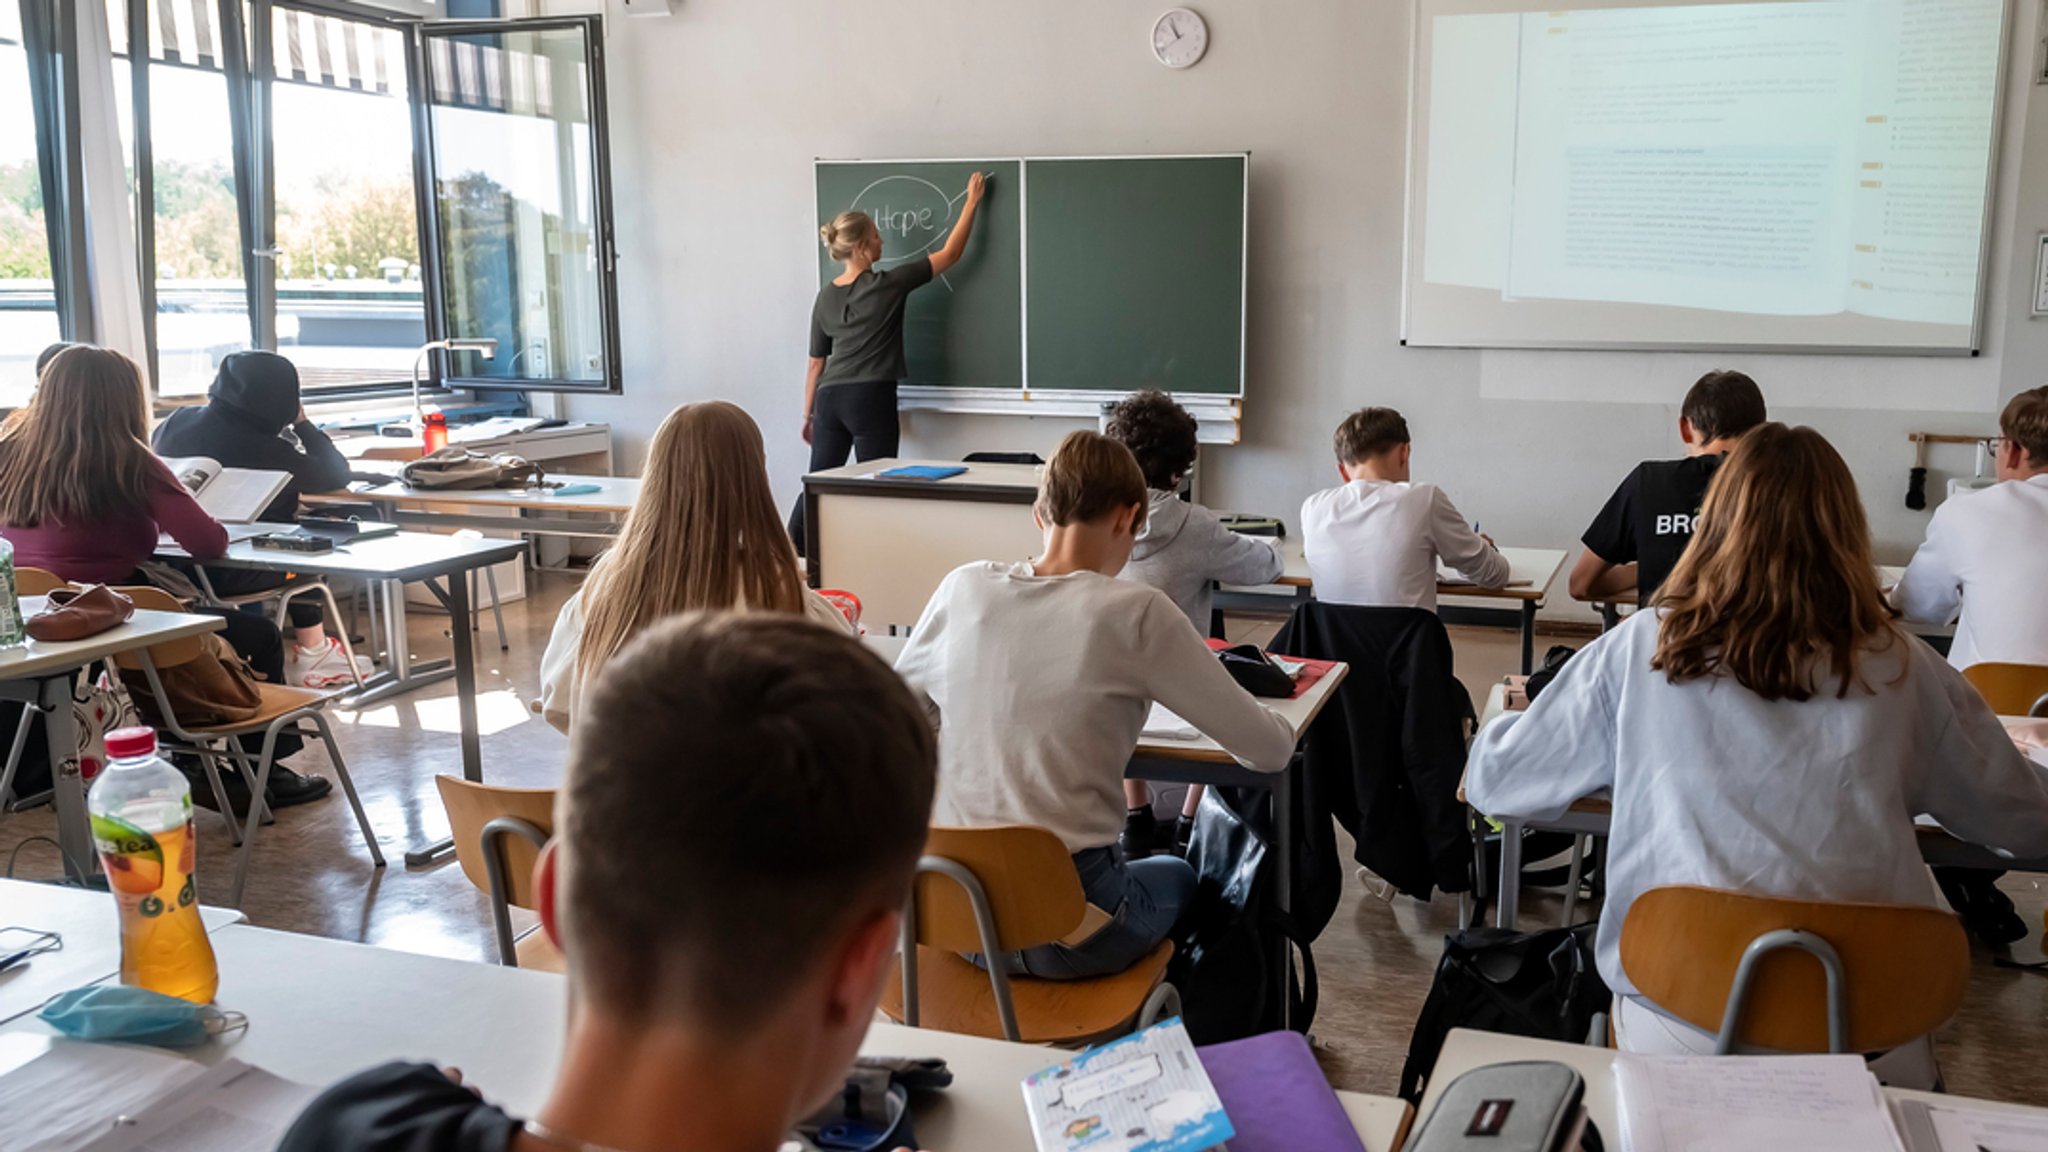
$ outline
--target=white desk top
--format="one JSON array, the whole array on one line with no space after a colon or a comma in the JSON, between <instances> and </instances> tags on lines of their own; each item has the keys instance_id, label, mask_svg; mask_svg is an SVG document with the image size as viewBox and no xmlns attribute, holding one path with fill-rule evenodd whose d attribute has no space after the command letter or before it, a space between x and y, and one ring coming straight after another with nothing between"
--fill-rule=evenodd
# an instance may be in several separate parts
<instances>
[{"instance_id":1,"label":"white desk top","mask_svg":"<svg viewBox=\"0 0 2048 1152\"><path fill-rule=\"evenodd\" d=\"M229 1056L303 1083L327 1084L388 1059L416 1059L461 1068L468 1083L515 1114L530 1114L544 1103L563 1039L568 983L558 975L420 955L236 925L217 932L213 941L223 971L219 1006L248 1014L250 1027L238 1037L193 1050L192 1056L208 1064ZM920 1103L916 1129L925 1148L987 1152L1032 1152L1019 1081L1064 1057L1053 1050L876 1023L862 1048L867 1054L945 1057L957 1078L951 1088ZM1390 1152L1407 1112L1400 1100L1340 1094L1370 1152ZM7 1025L7 1031L49 1032L32 1018Z\"/></svg>"},{"instance_id":2,"label":"white desk top","mask_svg":"<svg viewBox=\"0 0 2048 1152\"><path fill-rule=\"evenodd\" d=\"M1332 698L1335 690L1348 674L1348 665L1339 663L1298 697L1285 700L1264 699L1260 701L1288 720L1297 742ZM1135 755L1146 759L1203 761L1234 764L1234 759L1206 735L1190 741L1141 736ZM867 646L893 665L907 643L907 637L870 634L861 638Z\"/></svg>"},{"instance_id":3,"label":"white desk top","mask_svg":"<svg viewBox=\"0 0 2048 1152\"><path fill-rule=\"evenodd\" d=\"M410 488L396 480L397 464L391 464L393 482L384 486L303 496L307 504L378 502L407 506L442 505L470 508L623 514L631 510L643 487L640 477L620 477L547 474L547 483L569 486L596 485L599 492L557 496L554 489L498 488L463 490L431 490ZM371 462L365 462L364 471L385 471Z\"/></svg>"},{"instance_id":4,"label":"white desk top","mask_svg":"<svg viewBox=\"0 0 2048 1152\"><path fill-rule=\"evenodd\" d=\"M225 625L219 618L205 615L138 609L128 621L110 630L82 640L53 643L29 640L25 646L0 651L0 681L34 678L72 670L112 654L219 630ZM24 619L42 610L44 597L22 597L21 608Z\"/></svg>"},{"instance_id":5,"label":"white desk top","mask_svg":"<svg viewBox=\"0 0 2048 1152\"><path fill-rule=\"evenodd\" d=\"M118 913L109 893L0 878L0 927L56 932L62 936L62 949L35 957L0 974L0 1023L37 1011L49 998L65 991L117 975L120 964ZM202 907L201 915L211 933L244 919L242 912L233 909ZM10 932L0 937L0 955L26 944L26 937Z\"/></svg>"},{"instance_id":6,"label":"white desk top","mask_svg":"<svg viewBox=\"0 0 2048 1152\"><path fill-rule=\"evenodd\" d=\"M525 541L484 538L469 538L433 533L402 531L387 535L338 543L333 550L317 554L256 548L247 538L233 541L224 557L206 562L210 566L293 572L298 574L410 581L433 578L499 563L525 554ZM182 548L161 541L156 554L161 557L190 558ZM295 525L250 525L278 531L294 531Z\"/></svg>"},{"instance_id":7,"label":"white desk top","mask_svg":"<svg viewBox=\"0 0 2048 1152\"><path fill-rule=\"evenodd\" d=\"M851 464L808 474L807 479L835 480L866 479L881 471L910 465L966 469L962 474L935 481L901 480L878 485L878 495L883 488L895 489L907 484L925 487L952 486L986 486L1036 491L1041 465L970 463L957 461L885 458ZM888 494L900 494L891 490Z\"/></svg>"},{"instance_id":8,"label":"white desk top","mask_svg":"<svg viewBox=\"0 0 2048 1152\"><path fill-rule=\"evenodd\" d=\"M1563 565L1567 554L1564 550L1537 548L1502 547L1498 550L1510 562L1510 587L1499 589L1487 589L1465 584L1439 584L1440 595L1446 596L1541 601ZM1284 571L1277 584L1298 587L1312 587L1302 539L1297 534L1283 541Z\"/></svg>"},{"instance_id":9,"label":"white desk top","mask_svg":"<svg viewBox=\"0 0 2048 1152\"><path fill-rule=\"evenodd\" d=\"M1430 1114L1443 1090L1459 1075L1475 1068L1501 1062L1535 1060L1561 1062L1577 1070L1585 1080L1584 1104L1607 1145L1618 1152L1621 1147L1612 1049L1608 1049L1456 1028L1446 1039L1417 1112L1417 1129ZM1885 1095L1894 1100L1914 1099L1994 1110L2042 1114L2043 1110L2004 1103L1886 1088Z\"/></svg>"}]
</instances>

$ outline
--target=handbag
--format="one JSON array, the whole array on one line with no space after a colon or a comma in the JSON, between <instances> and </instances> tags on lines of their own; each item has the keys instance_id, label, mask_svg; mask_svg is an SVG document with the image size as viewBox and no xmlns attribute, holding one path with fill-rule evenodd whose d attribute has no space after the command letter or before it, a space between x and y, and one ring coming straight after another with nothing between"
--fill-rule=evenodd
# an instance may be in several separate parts
<instances>
[{"instance_id":1,"label":"handbag","mask_svg":"<svg viewBox=\"0 0 2048 1152\"><path fill-rule=\"evenodd\" d=\"M109 630L127 621L135 610L133 600L103 584L96 584L82 589L59 588L47 594L45 607L26 622L25 629L30 638L45 642L61 642L81 640Z\"/></svg>"},{"instance_id":2,"label":"handbag","mask_svg":"<svg viewBox=\"0 0 2048 1152\"><path fill-rule=\"evenodd\" d=\"M408 487L433 490L471 490L498 487L518 487L539 484L544 471L537 465L518 455L504 454L487 457L458 446L449 446L406 464L400 472L403 480Z\"/></svg>"},{"instance_id":3,"label":"handbag","mask_svg":"<svg viewBox=\"0 0 2048 1152\"><path fill-rule=\"evenodd\" d=\"M1419 1103L1448 1032L1462 1028L1584 1044L1596 1020L1609 1011L1612 996L1596 968L1593 944L1596 924L1524 933L1495 928L1473 928L1448 936L1430 991L1418 1017L1399 1087L1399 1095L1412 1103Z\"/></svg>"},{"instance_id":4,"label":"handbag","mask_svg":"<svg viewBox=\"0 0 2048 1152\"><path fill-rule=\"evenodd\" d=\"M1206 1046L1288 1028L1306 1035L1318 1008L1319 988L1311 940L1279 906L1276 896L1279 863L1271 829L1271 794L1263 790L1209 788L1199 803L1188 860L1198 876L1197 895L1186 917L1184 943L1170 963L1168 980L1182 995L1184 1025L1196 1043ZM1288 944L1286 1004L1280 1002L1278 944Z\"/></svg>"},{"instance_id":5,"label":"handbag","mask_svg":"<svg viewBox=\"0 0 2048 1152\"><path fill-rule=\"evenodd\" d=\"M180 726L187 728L206 728L238 723L254 718L263 708L258 680L245 661L213 633L197 636L201 651L193 660L157 670L165 699ZM121 676L145 722L159 728L168 727L169 717L158 714L160 704L143 669L122 667Z\"/></svg>"},{"instance_id":6,"label":"handbag","mask_svg":"<svg viewBox=\"0 0 2048 1152\"><path fill-rule=\"evenodd\" d=\"M1220 661L1239 686L1255 697L1274 698L1292 698L1296 686L1294 680L1254 644L1242 644L1219 650L1217 654Z\"/></svg>"}]
</instances>

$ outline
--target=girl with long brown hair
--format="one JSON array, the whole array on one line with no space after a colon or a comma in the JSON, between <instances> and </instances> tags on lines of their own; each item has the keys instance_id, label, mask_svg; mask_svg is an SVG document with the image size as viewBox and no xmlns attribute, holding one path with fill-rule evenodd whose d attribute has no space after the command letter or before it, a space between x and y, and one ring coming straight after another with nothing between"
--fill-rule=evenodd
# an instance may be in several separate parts
<instances>
[{"instance_id":1,"label":"girl with long brown hair","mask_svg":"<svg viewBox=\"0 0 2048 1152\"><path fill-rule=\"evenodd\" d=\"M148 403L139 369L121 353L89 345L72 345L56 353L41 372L33 398L0 426L0 532L14 547L17 566L41 568L72 582L131 584L148 582L137 569L155 553L160 535L168 533L197 563L217 559L227 550L228 534L196 501L148 446ZM201 606L192 610L220 616L226 622L221 637L270 683L283 683L283 640L276 626L261 615ZM331 790L328 781L274 764L266 792L270 807L285 807L318 799ZM247 804L244 782L232 773L224 779L232 808ZM210 784L195 773L194 800L207 805L217 803ZM297 752L300 738L287 732L276 743L279 760Z\"/></svg>"},{"instance_id":2,"label":"girl with long brown hair","mask_svg":"<svg viewBox=\"0 0 2048 1152\"><path fill-rule=\"evenodd\" d=\"M1935 891L1917 847L1913 819L1926 813L1961 839L2028 854L2048 853L2048 771L2025 759L1980 697L1936 652L1896 627L1880 593L1864 514L1848 467L1814 430L1766 423L1745 436L1710 484L1694 538L1651 605L1574 656L1526 713L1490 724L1472 748L1466 790L1474 807L1496 817L1555 818L1580 799L1606 793L1613 805L1607 885L1596 948L1600 971L1617 995L1616 1030L1622 1048L1640 1051L1712 1051L1712 1037L1659 1013L1632 985L1620 962L1619 933L1634 899L1659 885L1687 884L1808 900L1936 905ZM1887 1053L1873 1068L1890 1083L1926 1088L1937 1074L1925 1039Z\"/></svg>"},{"instance_id":3,"label":"girl with long brown hair","mask_svg":"<svg viewBox=\"0 0 2048 1152\"><path fill-rule=\"evenodd\" d=\"M549 723L567 732L584 684L630 640L659 619L692 610L743 609L802 614L826 625L850 630L851 625L840 611L805 587L793 544L779 521L768 480L762 434L747 412L728 402L712 401L678 407L660 426L651 443L640 496L626 518L615 544L598 560L584 586L561 610L542 662L542 711Z\"/></svg>"}]
</instances>

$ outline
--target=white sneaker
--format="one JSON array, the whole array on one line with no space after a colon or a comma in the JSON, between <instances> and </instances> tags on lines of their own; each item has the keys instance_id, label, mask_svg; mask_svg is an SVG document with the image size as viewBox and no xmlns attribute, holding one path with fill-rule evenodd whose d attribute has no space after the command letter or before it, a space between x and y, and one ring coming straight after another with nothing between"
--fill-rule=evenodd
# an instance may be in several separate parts
<instances>
[{"instance_id":1,"label":"white sneaker","mask_svg":"<svg viewBox=\"0 0 2048 1152\"><path fill-rule=\"evenodd\" d=\"M290 654L295 658L299 682L308 688L326 688L354 682L371 674L373 663L365 656L354 656L354 670L338 638L329 637L326 649L310 649L290 644Z\"/></svg>"}]
</instances>

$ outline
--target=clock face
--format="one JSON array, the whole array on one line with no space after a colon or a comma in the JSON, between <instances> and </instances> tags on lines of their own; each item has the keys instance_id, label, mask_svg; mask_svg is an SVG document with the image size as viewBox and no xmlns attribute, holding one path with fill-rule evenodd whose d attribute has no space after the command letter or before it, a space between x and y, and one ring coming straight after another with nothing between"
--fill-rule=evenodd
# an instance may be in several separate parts
<instances>
[{"instance_id":1,"label":"clock face","mask_svg":"<svg viewBox=\"0 0 2048 1152\"><path fill-rule=\"evenodd\" d=\"M1207 30L1205 21L1196 13L1185 8L1174 8L1162 15L1156 23L1152 35L1152 48L1159 61L1170 68L1183 69L1191 66L1201 60L1207 48Z\"/></svg>"}]
</instances>

